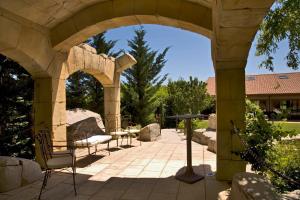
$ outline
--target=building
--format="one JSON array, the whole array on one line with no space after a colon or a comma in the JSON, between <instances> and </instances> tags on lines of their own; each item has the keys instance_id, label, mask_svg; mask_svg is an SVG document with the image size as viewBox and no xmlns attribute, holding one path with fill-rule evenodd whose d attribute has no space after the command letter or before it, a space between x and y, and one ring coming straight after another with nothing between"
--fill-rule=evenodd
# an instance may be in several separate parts
<instances>
[{"instance_id":1,"label":"building","mask_svg":"<svg viewBox=\"0 0 300 200\"><path fill-rule=\"evenodd\" d=\"M294 73L266 74L254 75L247 75L245 79L246 96L252 101L256 102L266 113L279 112L283 110L289 110L291 117L296 116L300 116L300 72L296 72ZM215 77L209 77L207 81L207 89L209 94L215 96Z\"/></svg>"}]
</instances>

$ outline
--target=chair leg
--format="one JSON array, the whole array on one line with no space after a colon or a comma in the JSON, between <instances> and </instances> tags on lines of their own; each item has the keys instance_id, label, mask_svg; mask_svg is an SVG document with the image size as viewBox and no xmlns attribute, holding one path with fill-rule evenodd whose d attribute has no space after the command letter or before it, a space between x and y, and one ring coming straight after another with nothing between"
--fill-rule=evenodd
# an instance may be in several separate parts
<instances>
[{"instance_id":1,"label":"chair leg","mask_svg":"<svg viewBox=\"0 0 300 200\"><path fill-rule=\"evenodd\" d=\"M72 176L73 174L73 184L75 195L76 196L77 195L76 186L75 178L76 172L76 168L75 165L72 169L73 171Z\"/></svg>"},{"instance_id":2,"label":"chair leg","mask_svg":"<svg viewBox=\"0 0 300 200\"><path fill-rule=\"evenodd\" d=\"M97 152L97 143L95 146L95 156Z\"/></svg>"},{"instance_id":3,"label":"chair leg","mask_svg":"<svg viewBox=\"0 0 300 200\"><path fill-rule=\"evenodd\" d=\"M118 138L117 136L117 148L119 146L118 143L119 136Z\"/></svg>"},{"instance_id":4,"label":"chair leg","mask_svg":"<svg viewBox=\"0 0 300 200\"><path fill-rule=\"evenodd\" d=\"M108 141L107 148L109 154L110 156L110 149L109 145L110 141Z\"/></svg>"},{"instance_id":5,"label":"chair leg","mask_svg":"<svg viewBox=\"0 0 300 200\"><path fill-rule=\"evenodd\" d=\"M90 146L88 146L88 153L90 156Z\"/></svg>"},{"instance_id":6,"label":"chair leg","mask_svg":"<svg viewBox=\"0 0 300 200\"><path fill-rule=\"evenodd\" d=\"M40 191L39 195L38 200L40 200L43 189L45 188L49 177L50 177L51 173L51 170L46 170L43 181Z\"/></svg>"}]
</instances>

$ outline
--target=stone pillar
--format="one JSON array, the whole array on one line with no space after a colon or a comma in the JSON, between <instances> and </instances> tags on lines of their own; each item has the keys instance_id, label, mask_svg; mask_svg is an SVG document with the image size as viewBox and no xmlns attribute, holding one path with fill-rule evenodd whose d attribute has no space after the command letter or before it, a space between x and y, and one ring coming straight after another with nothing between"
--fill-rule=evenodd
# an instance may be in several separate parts
<instances>
[{"instance_id":1,"label":"stone pillar","mask_svg":"<svg viewBox=\"0 0 300 200\"><path fill-rule=\"evenodd\" d=\"M33 105L34 111L34 115L33 119L34 123L34 132L36 135L39 131L39 130L47 128L47 129L52 130L52 78L36 78L34 81L34 101ZM35 143L35 148L36 160L42 165L43 165L40 148L39 144L36 140Z\"/></svg>"},{"instance_id":2,"label":"stone pillar","mask_svg":"<svg viewBox=\"0 0 300 200\"><path fill-rule=\"evenodd\" d=\"M121 126L121 119L120 108L121 104L120 99L120 73L116 72L114 78L114 84L110 85L104 85L104 102L105 120L105 124L106 132L120 130Z\"/></svg>"},{"instance_id":3,"label":"stone pillar","mask_svg":"<svg viewBox=\"0 0 300 200\"><path fill-rule=\"evenodd\" d=\"M218 148L217 157L217 180L231 180L234 174L238 172L245 172L245 162L241 160L239 156L237 156L233 153L242 149L242 146L239 138L231 133L232 127L230 120L232 120L238 128L244 130L245 126L245 74L244 65L240 65L240 62L217 62L215 71L216 73L216 86L217 108L217 150Z\"/></svg>"},{"instance_id":4,"label":"stone pillar","mask_svg":"<svg viewBox=\"0 0 300 200\"><path fill-rule=\"evenodd\" d=\"M34 101L33 105L34 109L34 131L36 135L41 129L49 129L51 133L51 137L54 145L66 145L66 99L65 78L65 74L63 73L65 68L64 64L60 61L61 62L54 62L53 70L53 77L35 77L34 82ZM42 165L41 158L41 154L38 143L36 143L36 157L38 162Z\"/></svg>"}]
</instances>

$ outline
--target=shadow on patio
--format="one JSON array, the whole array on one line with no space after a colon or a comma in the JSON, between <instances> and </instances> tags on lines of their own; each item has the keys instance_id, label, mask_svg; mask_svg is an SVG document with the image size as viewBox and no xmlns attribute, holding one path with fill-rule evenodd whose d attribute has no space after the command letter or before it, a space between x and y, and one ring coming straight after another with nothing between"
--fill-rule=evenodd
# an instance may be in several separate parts
<instances>
[{"instance_id":1,"label":"shadow on patio","mask_svg":"<svg viewBox=\"0 0 300 200\"><path fill-rule=\"evenodd\" d=\"M211 200L216 199L219 192L229 188L230 187L229 183L216 181L214 176L207 176L202 180L194 184L187 184L179 181L173 176L162 178L140 177L136 178L122 177L107 177L107 181L102 181L103 177L101 172L94 175L82 174L78 173L76 177L78 195L75 197L72 185L72 178L70 174L64 171L53 173L50 179L44 192L43 191L42 199L52 200L63 199L96 199L100 200L121 199L134 199L138 200L151 199L156 200L181 199L185 200L194 199L203 199ZM1 195L0 199L37 199L38 193L42 182L40 181L35 182L35 183L18 189ZM194 172L201 174L211 174L210 165L200 165L194 167Z\"/></svg>"}]
</instances>

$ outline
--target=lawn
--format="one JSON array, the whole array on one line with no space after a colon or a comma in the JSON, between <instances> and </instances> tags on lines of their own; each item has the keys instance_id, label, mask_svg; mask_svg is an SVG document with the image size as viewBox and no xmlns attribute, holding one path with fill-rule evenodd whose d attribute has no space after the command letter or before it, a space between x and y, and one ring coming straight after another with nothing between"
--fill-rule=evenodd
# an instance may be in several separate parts
<instances>
[{"instance_id":1,"label":"lawn","mask_svg":"<svg viewBox=\"0 0 300 200\"><path fill-rule=\"evenodd\" d=\"M285 130L289 131L294 130L296 131L296 133L300 134L300 122L291 122L281 121L277 121L273 123L281 125L281 127Z\"/></svg>"}]
</instances>

